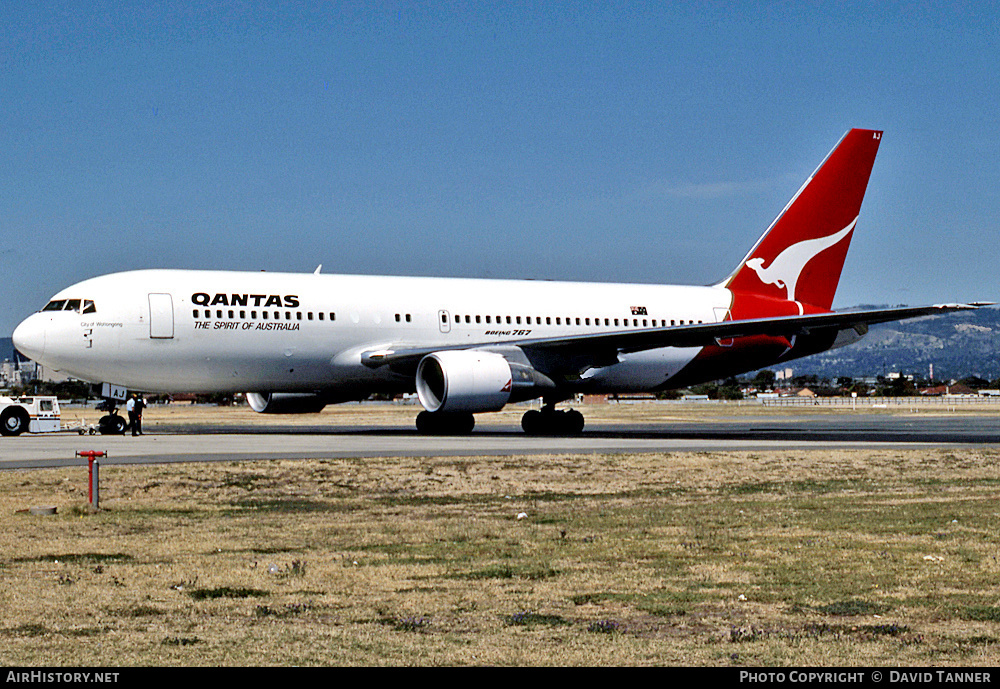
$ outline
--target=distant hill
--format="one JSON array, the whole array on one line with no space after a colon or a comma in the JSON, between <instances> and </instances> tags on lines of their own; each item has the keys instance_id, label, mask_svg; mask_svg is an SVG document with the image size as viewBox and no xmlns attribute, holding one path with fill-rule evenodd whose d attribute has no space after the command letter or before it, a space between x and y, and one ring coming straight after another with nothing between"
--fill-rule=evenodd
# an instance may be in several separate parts
<instances>
[{"instance_id":1,"label":"distant hill","mask_svg":"<svg viewBox=\"0 0 1000 689\"><path fill-rule=\"evenodd\" d=\"M1000 308L984 308L976 311L928 317L895 323L872 326L868 335L857 344L788 363L796 375L814 374L824 377L850 376L855 377L879 375L895 371L927 377L932 363L935 379L944 380L975 375L988 380L1000 379ZM0 360L13 358L13 347L11 338L0 338Z\"/></svg>"}]
</instances>

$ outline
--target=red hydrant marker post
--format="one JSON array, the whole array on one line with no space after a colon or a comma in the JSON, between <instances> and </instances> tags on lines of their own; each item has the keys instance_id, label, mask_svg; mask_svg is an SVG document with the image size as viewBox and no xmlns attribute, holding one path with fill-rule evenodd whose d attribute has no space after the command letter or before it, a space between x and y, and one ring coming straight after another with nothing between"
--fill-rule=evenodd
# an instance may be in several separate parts
<instances>
[{"instance_id":1,"label":"red hydrant marker post","mask_svg":"<svg viewBox=\"0 0 1000 689\"><path fill-rule=\"evenodd\" d=\"M89 496L89 503L93 509L99 509L99 462L95 461L99 457L107 457L107 451L99 451L89 450L87 451L77 451L75 456L86 457L88 460L88 474Z\"/></svg>"}]
</instances>

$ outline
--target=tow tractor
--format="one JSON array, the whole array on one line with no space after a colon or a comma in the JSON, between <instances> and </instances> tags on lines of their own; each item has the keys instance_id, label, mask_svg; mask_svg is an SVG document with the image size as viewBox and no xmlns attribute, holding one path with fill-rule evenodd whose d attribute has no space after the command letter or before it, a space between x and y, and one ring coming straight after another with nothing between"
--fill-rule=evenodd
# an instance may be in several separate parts
<instances>
[{"instance_id":1,"label":"tow tractor","mask_svg":"<svg viewBox=\"0 0 1000 689\"><path fill-rule=\"evenodd\" d=\"M57 398L53 396L12 397L0 396L0 433L4 436L15 436L27 431L33 433L55 432L61 430L61 419L59 406Z\"/></svg>"}]
</instances>

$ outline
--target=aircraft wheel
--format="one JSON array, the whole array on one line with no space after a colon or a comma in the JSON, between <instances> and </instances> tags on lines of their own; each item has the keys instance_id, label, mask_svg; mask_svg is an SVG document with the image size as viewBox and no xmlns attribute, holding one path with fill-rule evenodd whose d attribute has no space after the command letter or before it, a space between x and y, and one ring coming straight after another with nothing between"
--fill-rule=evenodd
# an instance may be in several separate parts
<instances>
[{"instance_id":1,"label":"aircraft wheel","mask_svg":"<svg viewBox=\"0 0 1000 689\"><path fill-rule=\"evenodd\" d=\"M475 416L470 413L429 412L425 410L419 413L416 419L416 428L419 433L429 435L463 435L471 433L475 425Z\"/></svg>"},{"instance_id":2,"label":"aircraft wheel","mask_svg":"<svg viewBox=\"0 0 1000 689\"><path fill-rule=\"evenodd\" d=\"M4 436L17 436L24 432L28 429L30 422L30 418L26 410L22 407L15 406L4 409L0 416L0 433Z\"/></svg>"},{"instance_id":3,"label":"aircraft wheel","mask_svg":"<svg viewBox=\"0 0 1000 689\"><path fill-rule=\"evenodd\" d=\"M521 425L524 432L529 435L536 435L541 433L544 425L543 415L540 411L532 409L526 412L522 417Z\"/></svg>"},{"instance_id":4,"label":"aircraft wheel","mask_svg":"<svg viewBox=\"0 0 1000 689\"><path fill-rule=\"evenodd\" d=\"M458 415L462 418L457 421L458 431L461 434L468 434L472 432L475 426L475 418L472 413Z\"/></svg>"},{"instance_id":5,"label":"aircraft wheel","mask_svg":"<svg viewBox=\"0 0 1000 689\"><path fill-rule=\"evenodd\" d=\"M585 418L579 411L571 409L565 412L566 416L564 418L565 431L567 434L576 435L581 433L585 425Z\"/></svg>"},{"instance_id":6,"label":"aircraft wheel","mask_svg":"<svg viewBox=\"0 0 1000 689\"><path fill-rule=\"evenodd\" d=\"M544 408L540 410L530 410L522 416L522 428L527 435L576 435L581 433L585 424L585 420L582 414L575 410L558 411Z\"/></svg>"},{"instance_id":7,"label":"aircraft wheel","mask_svg":"<svg viewBox=\"0 0 1000 689\"><path fill-rule=\"evenodd\" d=\"M98 424L98 429L101 435L124 435L126 428L126 422L121 416L108 414L100 418Z\"/></svg>"}]
</instances>

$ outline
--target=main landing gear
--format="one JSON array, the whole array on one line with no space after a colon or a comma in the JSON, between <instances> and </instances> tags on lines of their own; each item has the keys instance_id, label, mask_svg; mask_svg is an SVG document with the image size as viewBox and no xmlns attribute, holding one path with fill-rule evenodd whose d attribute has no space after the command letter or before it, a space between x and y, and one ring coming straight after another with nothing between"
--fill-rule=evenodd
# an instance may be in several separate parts
<instances>
[{"instance_id":1,"label":"main landing gear","mask_svg":"<svg viewBox=\"0 0 1000 689\"><path fill-rule=\"evenodd\" d=\"M472 432L475 425L475 419L473 413L453 412L429 412L425 410L418 414L416 420L416 428L419 433L429 435L464 435Z\"/></svg>"},{"instance_id":2,"label":"main landing gear","mask_svg":"<svg viewBox=\"0 0 1000 689\"><path fill-rule=\"evenodd\" d=\"M529 435L577 435L581 433L585 424L585 419L579 411L571 409L567 410L555 410L554 404L544 404L541 410L529 410L523 415L521 425L525 433Z\"/></svg>"},{"instance_id":3,"label":"main landing gear","mask_svg":"<svg viewBox=\"0 0 1000 689\"><path fill-rule=\"evenodd\" d=\"M521 425L527 435L577 435L581 433L585 424L584 416L578 411L572 409L566 410L556 410L553 403L545 403L541 410L531 409L523 415ZM416 418L416 427L418 432L425 435L465 435L471 433L475 425L474 414L461 412L429 412L425 410L420 412Z\"/></svg>"}]
</instances>

